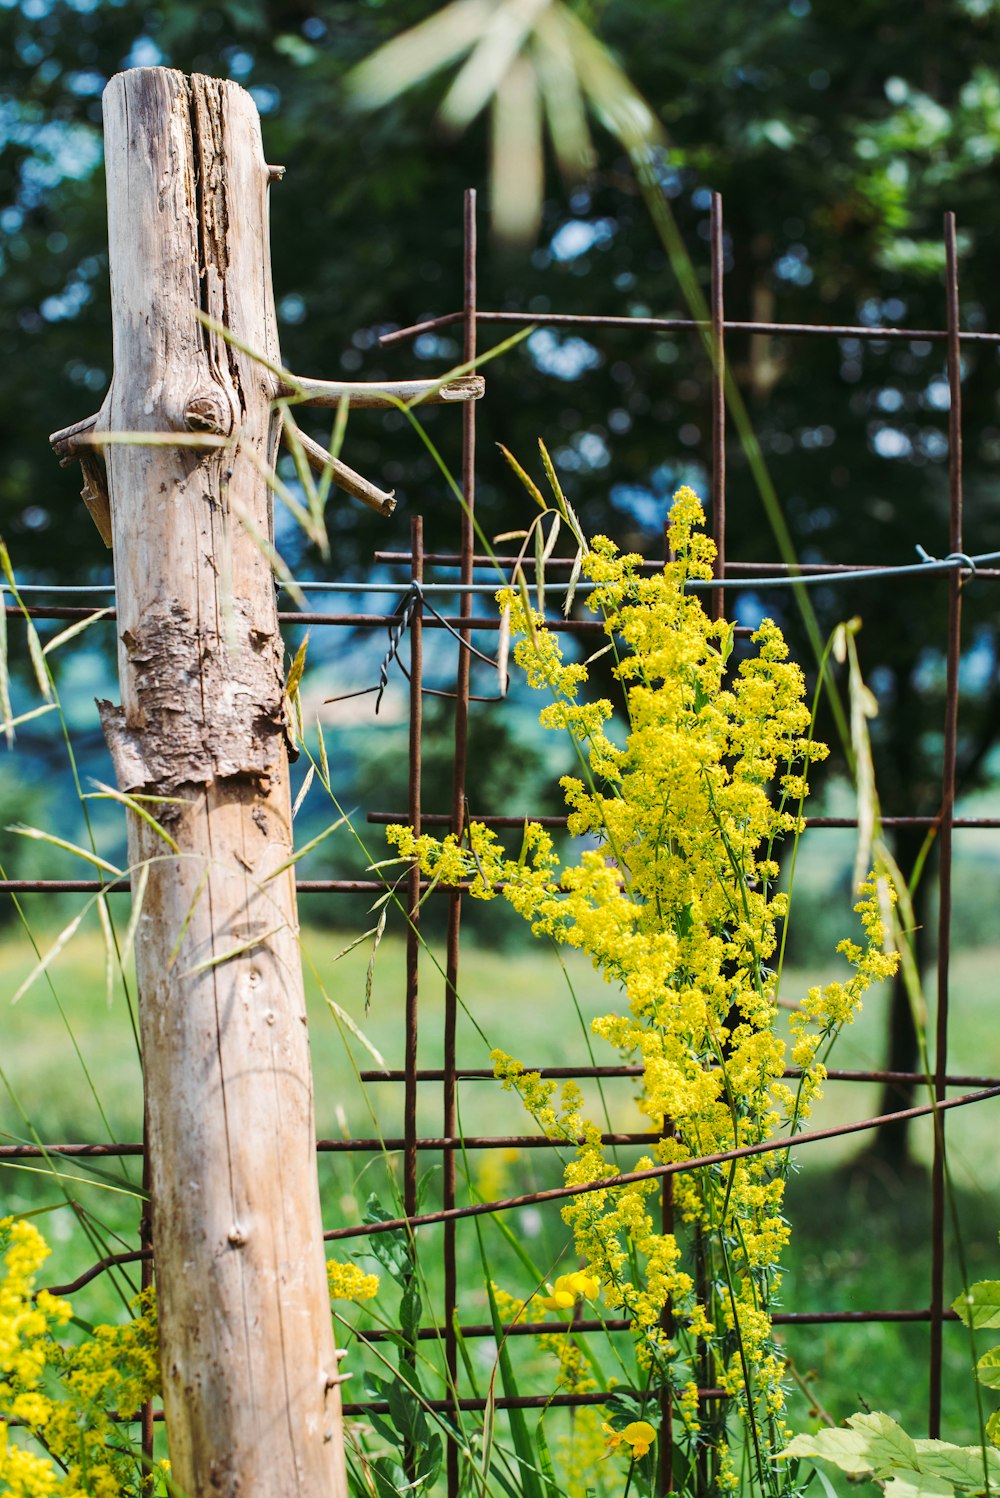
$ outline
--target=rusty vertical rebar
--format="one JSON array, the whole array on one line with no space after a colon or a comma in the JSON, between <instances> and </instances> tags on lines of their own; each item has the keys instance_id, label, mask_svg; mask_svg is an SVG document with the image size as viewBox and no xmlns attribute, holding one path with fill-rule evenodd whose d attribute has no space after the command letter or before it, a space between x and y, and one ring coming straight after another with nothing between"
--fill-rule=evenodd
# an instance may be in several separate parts
<instances>
[{"instance_id":1,"label":"rusty vertical rebar","mask_svg":"<svg viewBox=\"0 0 1000 1498\"><path fill-rule=\"evenodd\" d=\"M724 257L722 196L719 192L712 192L710 230L711 252L711 341L712 375L711 390L712 468L711 493L712 531L717 550L714 574L720 579L725 577L726 550L725 539L726 512L725 383L724 309ZM719 589L711 594L711 610L713 618L722 618L725 606L723 590Z\"/></svg>"},{"instance_id":2,"label":"rusty vertical rebar","mask_svg":"<svg viewBox=\"0 0 1000 1498\"><path fill-rule=\"evenodd\" d=\"M947 645L946 696L939 847L939 904L937 972L937 1009L935 1031L935 1099L940 1102L945 1098L948 1044L953 835L961 634L961 579L957 569L950 574ZM952 552L962 552L963 529L961 385L961 352L959 336L959 303L955 215L949 211L944 218L948 344L947 369L949 392L949 547ZM932 1239L929 1436L939 1437L941 1418L945 1234L945 1145L943 1116L936 1113L932 1175Z\"/></svg>"},{"instance_id":3,"label":"rusty vertical rebar","mask_svg":"<svg viewBox=\"0 0 1000 1498\"><path fill-rule=\"evenodd\" d=\"M444 1041L443 1136L453 1138L457 1131L456 1074L457 992L461 911L461 893L450 895L447 937ZM460 604L461 627L456 686L451 831L458 837L463 832L469 712L471 631L466 622L472 615L472 594L463 592ZM474 561L475 443L476 431L475 402L462 407L462 458L461 583L472 582ZM468 188L464 198L464 253L463 276L464 336L463 360L467 364L476 358L476 191ZM447 1222L444 1233L445 1356L450 1387L457 1388L458 1350L454 1327L457 1302L455 1222ZM445 1150L443 1162L443 1199L446 1210L456 1204L456 1156L453 1150ZM448 1441L447 1476L449 1498L455 1498L459 1489L458 1449L454 1441Z\"/></svg>"},{"instance_id":4,"label":"rusty vertical rebar","mask_svg":"<svg viewBox=\"0 0 1000 1498\"><path fill-rule=\"evenodd\" d=\"M141 1482L141 1493L152 1493L154 1489L153 1463L155 1442L154 1411L152 1400L147 1400L140 1412L141 1431L140 1435L143 1471ZM151 1200L150 1195L150 1158L146 1145L146 1111L144 1100L142 1185L144 1196L139 1228L139 1241L141 1250L152 1250ZM140 1271L140 1290L144 1293L152 1287L154 1280L154 1269L152 1257L142 1259Z\"/></svg>"},{"instance_id":5,"label":"rusty vertical rebar","mask_svg":"<svg viewBox=\"0 0 1000 1498\"><path fill-rule=\"evenodd\" d=\"M404 1209L407 1217L416 1213L418 1156L416 1145L417 1131L418 1004L420 892L421 879L419 866L414 864L408 879L408 922L406 950L404 1125ZM421 830L422 753L422 609L418 600L410 621L410 711L408 757L408 822L419 837ZM422 516L416 514L411 521L411 578L418 585L423 581L423 533Z\"/></svg>"},{"instance_id":6,"label":"rusty vertical rebar","mask_svg":"<svg viewBox=\"0 0 1000 1498\"><path fill-rule=\"evenodd\" d=\"M661 1493L668 1494L674 1492L673 1455L673 1401L672 1390L668 1387L663 1387L660 1397L660 1427L658 1447L659 1484ZM666 1236L674 1235L675 1227L674 1200L674 1182L672 1177L666 1177L661 1188L661 1232ZM666 1339L671 1340L676 1332L671 1298L667 1300L661 1320ZM665 1118L663 1122L662 1134L664 1138L673 1137L673 1121Z\"/></svg>"}]
</instances>

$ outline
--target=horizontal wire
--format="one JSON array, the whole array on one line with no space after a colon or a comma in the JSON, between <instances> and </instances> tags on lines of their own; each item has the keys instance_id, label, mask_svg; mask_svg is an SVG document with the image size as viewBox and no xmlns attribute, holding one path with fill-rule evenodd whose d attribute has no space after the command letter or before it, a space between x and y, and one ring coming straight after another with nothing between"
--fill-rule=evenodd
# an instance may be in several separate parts
<instances>
[{"instance_id":1,"label":"horizontal wire","mask_svg":"<svg viewBox=\"0 0 1000 1498\"><path fill-rule=\"evenodd\" d=\"M685 331L711 332L716 325L703 319L639 316L506 311L477 311L474 315L477 323L537 327L582 327L657 331L662 333ZM839 339L898 340L921 342L943 342L949 338L947 329L912 329L896 326L832 325L724 319L718 325L720 331L751 334L834 337ZM434 317L406 327L392 330L378 337L382 347L459 323L466 317L465 312L453 312ZM960 330L956 335L960 342L979 343L990 345L1000 343L1000 334L984 331Z\"/></svg>"},{"instance_id":2,"label":"horizontal wire","mask_svg":"<svg viewBox=\"0 0 1000 1498\"><path fill-rule=\"evenodd\" d=\"M853 569L840 567L830 571L795 571L776 576L687 580L686 586L693 590L767 588L853 581L881 580L893 577L960 569L975 573L979 565L1000 561L1000 550L972 555L955 553L941 559L926 555L917 563L864 566ZM296 589L304 593L381 594L442 594L446 595L495 594L501 583L421 582L364 582L348 580L317 581L294 579L277 584L282 591ZM85 585L59 585L33 584L19 585L17 592L24 594L77 595L91 593L115 593L115 583ZM603 584L580 582L573 591L582 594L594 591ZM569 586L550 581L546 586L552 592L566 591ZM0 593L13 594L9 584L0 584Z\"/></svg>"}]
</instances>

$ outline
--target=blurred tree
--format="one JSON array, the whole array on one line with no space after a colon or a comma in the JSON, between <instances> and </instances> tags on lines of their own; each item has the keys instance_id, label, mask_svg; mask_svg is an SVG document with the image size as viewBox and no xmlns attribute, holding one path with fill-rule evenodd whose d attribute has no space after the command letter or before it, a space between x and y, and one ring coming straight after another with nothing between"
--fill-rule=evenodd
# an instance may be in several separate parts
<instances>
[{"instance_id":1,"label":"blurred tree","mask_svg":"<svg viewBox=\"0 0 1000 1498\"><path fill-rule=\"evenodd\" d=\"M365 116L350 109L345 82L352 68L394 35L436 13L429 0L241 0L153 6L131 0L1 0L0 30L0 520L21 566L65 582L105 571L108 559L77 495L77 476L54 468L46 432L96 409L110 373L99 92L117 67L157 62L235 77L255 92L270 158L289 167L272 205L274 269L286 362L299 373L366 378L441 370L459 357L455 338L437 335L382 352L377 332L459 305L461 188L483 183L488 150L482 113L456 138L432 123L454 76L425 77L410 96ZM963 321L968 328L1000 329L1000 294L993 249L1000 212L991 182L1000 145L1000 9L995 0L862 0L847 9L836 0L620 1L567 7L593 26L666 130L655 168L704 284L711 189L726 199L728 315L782 320L943 327L941 213L954 208L960 225ZM939 555L947 549L947 387L939 342L731 336L728 348L802 560L908 562L917 541ZM543 431L586 526L656 552L671 491L682 480L708 491L708 361L696 338L539 331L489 371L489 395L481 410L479 513L488 529L516 524L524 506L490 445L497 438L525 457ZM487 246L479 270L481 306L683 316L683 298L622 151L601 129L586 180L572 188L546 177L539 243L531 253ZM921 580L814 592L823 627L860 612L865 670L881 701L877 748L884 809L932 814L938 809L946 583ZM405 546L406 507L424 510L430 547L455 537L455 504L400 416L356 413L349 426L344 456L374 480L397 488L401 510L383 523L335 494L328 515L337 569L359 570L372 545ZM966 345L964 361L967 549L1000 548L1000 432L994 347ZM1000 718L996 623L982 585L967 589L960 767L968 785L986 773ZM763 561L775 550L744 458L730 451L729 555ZM912 1065L913 1030L897 995L891 1066ZM457 455L458 423L447 409L426 414L450 461ZM886 1133L876 1148L895 1165L906 1139ZM766 600L794 635L798 623L786 598ZM762 601L743 596L740 617L753 619ZM315 558L290 543L297 567Z\"/></svg>"}]
</instances>

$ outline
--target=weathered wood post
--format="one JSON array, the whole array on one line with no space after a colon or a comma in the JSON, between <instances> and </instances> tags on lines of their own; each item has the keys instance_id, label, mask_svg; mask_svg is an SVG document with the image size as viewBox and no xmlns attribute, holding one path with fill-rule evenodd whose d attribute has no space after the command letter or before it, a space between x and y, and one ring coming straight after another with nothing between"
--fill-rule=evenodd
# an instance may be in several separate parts
<instances>
[{"instance_id":1,"label":"weathered wood post","mask_svg":"<svg viewBox=\"0 0 1000 1498\"><path fill-rule=\"evenodd\" d=\"M270 497L266 480L278 441L277 376L198 320L201 310L276 365L278 349L268 246L268 181L257 112L249 95L233 83L148 67L115 76L104 95L115 374L95 432L157 434L160 446L109 442L105 451L114 549L122 706L102 710L120 788L131 794L183 797L184 806L152 806L180 848L177 856L143 820L130 815L129 854L133 875L148 860L148 884L136 941L165 1403L174 1480L190 1498L341 1498L346 1492L337 1365L322 1249L311 1082L293 874L291 817L283 693L283 656L269 559L250 533L269 536ZM171 445L169 439L195 432L234 438L218 451Z\"/></svg>"}]
</instances>

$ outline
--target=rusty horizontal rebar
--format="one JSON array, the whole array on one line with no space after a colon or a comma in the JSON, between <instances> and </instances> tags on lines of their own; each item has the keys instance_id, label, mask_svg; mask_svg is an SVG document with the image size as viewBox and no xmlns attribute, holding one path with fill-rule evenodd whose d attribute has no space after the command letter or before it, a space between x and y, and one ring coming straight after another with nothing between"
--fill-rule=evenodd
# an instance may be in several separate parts
<instances>
[{"instance_id":1,"label":"rusty horizontal rebar","mask_svg":"<svg viewBox=\"0 0 1000 1498\"><path fill-rule=\"evenodd\" d=\"M925 1116L985 1101L1000 1096L1000 1085L955 1098L883 1114L867 1119L771 1140L639 1170L507 1198L403 1218L390 1219L349 1228L328 1230L323 1234L326 1242L392 1231L411 1230L468 1217L488 1215L601 1191L613 1190L645 1180L655 1180L757 1155L795 1148L871 1130L886 1124Z\"/></svg>"},{"instance_id":2,"label":"rusty horizontal rebar","mask_svg":"<svg viewBox=\"0 0 1000 1498\"><path fill-rule=\"evenodd\" d=\"M477 814L472 819L488 827L519 829L528 821L547 828L558 829L566 827L568 820L566 815L552 816ZM882 816L878 819L883 827L937 827L941 816L907 816ZM857 817L816 816L803 818L805 828L852 829L858 827ZM1000 817L958 817L951 822L954 828L995 830L1000 828ZM366 820L373 825L407 824L406 812L389 812L373 811L366 814ZM422 813L423 824L442 826L449 825L450 819L447 813Z\"/></svg>"},{"instance_id":3,"label":"rusty horizontal rebar","mask_svg":"<svg viewBox=\"0 0 1000 1498\"><path fill-rule=\"evenodd\" d=\"M532 1066L525 1064L525 1073L537 1073L544 1079L587 1079L643 1076L644 1068L640 1065L575 1066ZM827 1080L863 1083L887 1083L916 1084L929 1082L925 1073L885 1070L848 1070L828 1069L825 1073ZM945 1080L946 1085L986 1089L1000 1085L1000 1077L965 1075L949 1075ZM359 1078L363 1083L398 1082L405 1080L406 1072L400 1069L360 1071ZM496 1081L496 1073L488 1068L459 1068L456 1073L458 1080ZM417 1082L437 1082L442 1080L442 1070L438 1068L423 1068L414 1072ZM784 1069L781 1075L788 1080L802 1077L802 1069L793 1067Z\"/></svg>"},{"instance_id":4,"label":"rusty horizontal rebar","mask_svg":"<svg viewBox=\"0 0 1000 1498\"><path fill-rule=\"evenodd\" d=\"M319 626L327 625L366 629L387 627L398 622L398 614L350 612L336 614L323 611L283 611L278 614L279 623ZM422 621L424 627L452 630L467 628L477 631L498 632L501 626L500 617L428 614ZM9 606L4 609L8 617L21 618L26 614L33 619L72 620L89 618L94 610L79 607L41 605L28 607L24 610ZM546 619L546 626L554 632L585 635L604 634L604 623L597 620L564 619L560 616L552 616ZM116 610L108 610L99 622L116 620ZM737 627L736 637L749 637L752 630ZM390 585L385 591L390 593L394 590Z\"/></svg>"},{"instance_id":5,"label":"rusty horizontal rebar","mask_svg":"<svg viewBox=\"0 0 1000 1498\"><path fill-rule=\"evenodd\" d=\"M773 1326L923 1323L930 1320L933 1314L929 1308L905 1308L852 1311L827 1311L776 1313L769 1317ZM500 1323L504 1337L551 1335L555 1333L573 1334L626 1333L632 1329L632 1321L624 1318L612 1319L585 1318L571 1321L518 1321ZM355 1327L352 1331L359 1341L373 1344L398 1340L400 1333L396 1328L363 1329ZM468 1339L491 1338L495 1336L495 1328L490 1322L460 1326L461 1337ZM416 1334L417 1340L440 1340L444 1334L444 1327L420 1327ZM950 1309L945 1316L946 1320L958 1322L959 1316Z\"/></svg>"},{"instance_id":6,"label":"rusty horizontal rebar","mask_svg":"<svg viewBox=\"0 0 1000 1498\"><path fill-rule=\"evenodd\" d=\"M126 878L103 883L98 880L45 879L27 880L0 880L0 894L49 893L127 893L130 889L130 881ZM383 881L356 879L297 880L296 886L298 894L343 894L384 892L387 887ZM434 892L451 893L457 888L468 889L470 885L454 886L438 884L433 886ZM422 881L421 892L431 891L433 881Z\"/></svg>"},{"instance_id":7,"label":"rusty horizontal rebar","mask_svg":"<svg viewBox=\"0 0 1000 1498\"><path fill-rule=\"evenodd\" d=\"M665 333L691 331L703 334L712 331L712 321L687 318L663 318L616 315L476 311L476 323L512 325L518 327L565 327L637 330ZM735 333L843 338L856 338L873 341L890 340L944 342L949 338L948 330L852 325L793 323L724 319L721 324L722 331ZM462 311L439 316L380 335L379 342L383 347L462 322L465 315ZM1000 334L962 330L956 335L961 342L995 345L1000 342Z\"/></svg>"},{"instance_id":8,"label":"rusty horizontal rebar","mask_svg":"<svg viewBox=\"0 0 1000 1498\"><path fill-rule=\"evenodd\" d=\"M949 1099L826 1128L679 1161L572 1185L552 1188L494 1201L326 1231L323 1235L325 1241L371 1236L389 1231L411 1231L419 1227L538 1205L598 1191L613 1190L644 1180L653 1180L756 1155L780 1151L872 1130L884 1124L921 1117L985 1101L1000 1096L1000 1086L994 1086L957 1098ZM106 1256L67 1285L49 1288L52 1294L65 1296L74 1293L110 1267L139 1262L152 1256L152 1250L146 1249Z\"/></svg>"},{"instance_id":9,"label":"rusty horizontal rebar","mask_svg":"<svg viewBox=\"0 0 1000 1498\"><path fill-rule=\"evenodd\" d=\"M139 1157L145 1152L142 1142L21 1143L0 1145L0 1165L5 1160L60 1158ZM508 1148L548 1148L566 1146L571 1142L538 1135L490 1135L416 1137L412 1143L416 1149L441 1150ZM628 1079L643 1076L643 1066L525 1066L524 1070L548 1079ZM407 1142L400 1136L379 1137L341 1139L317 1139L317 1153L375 1153L401 1151ZM825 1080L867 1084L927 1084L928 1078L922 1073L884 1070L829 1070ZM981 1090L1000 1089L1000 1078L969 1075L949 1075L943 1080L947 1087L973 1087ZM601 1134L605 1144L644 1144L658 1141L662 1136L656 1132L623 1132ZM399 1069L388 1071L361 1071L358 1078L362 1083L405 1082L406 1071ZM494 1071L484 1068L458 1068L454 1069L456 1081L496 1081ZM413 1072L414 1081L440 1083L444 1077L443 1068L422 1068ZM801 1068L785 1068L781 1077L793 1080L802 1076Z\"/></svg>"},{"instance_id":10,"label":"rusty horizontal rebar","mask_svg":"<svg viewBox=\"0 0 1000 1498\"><path fill-rule=\"evenodd\" d=\"M474 1413L490 1409L546 1409L550 1407L574 1407L601 1405L607 1401L611 1391L593 1391L579 1394L560 1394L490 1398L474 1397L454 1399L430 1399L420 1396L418 1401L421 1408L435 1413L450 1414L457 1408L463 1412ZM344 1402L342 1409L343 1415L359 1417L369 1413L386 1414L393 1413L388 1401ZM731 1397L721 1388L698 1389L698 1399L705 1401ZM109 1418L117 1424L135 1424L140 1422L140 1414L125 1415L110 1411ZM12 1427L22 1427L25 1422L15 1417L0 1416L0 1424ZM155 1422L162 1423L165 1417L162 1409L156 1409L151 1416Z\"/></svg>"}]
</instances>

